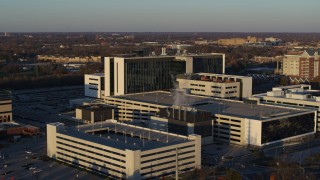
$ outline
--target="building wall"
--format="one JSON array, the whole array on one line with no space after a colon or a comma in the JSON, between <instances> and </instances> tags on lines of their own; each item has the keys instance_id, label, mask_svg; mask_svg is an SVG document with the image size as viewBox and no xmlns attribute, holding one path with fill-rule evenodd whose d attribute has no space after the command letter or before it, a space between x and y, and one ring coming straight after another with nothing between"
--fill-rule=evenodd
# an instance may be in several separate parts
<instances>
[{"instance_id":1,"label":"building wall","mask_svg":"<svg viewBox=\"0 0 320 180\"><path fill-rule=\"evenodd\" d=\"M184 171L196 168L201 168L201 137L196 135L187 137L190 141L183 142L179 144L157 148L150 150L143 151L139 150L123 150L110 147L106 145L84 140L75 136L67 135L56 130L59 127L48 124L47 127L47 136L48 140L47 146L48 156L57 160L83 168L104 175L115 178L136 179L143 179L153 177L160 177L175 173L177 162L179 171Z\"/></svg>"},{"instance_id":2,"label":"building wall","mask_svg":"<svg viewBox=\"0 0 320 180\"><path fill-rule=\"evenodd\" d=\"M284 56L283 60L283 64L282 66L283 70L283 74L285 75L294 76L298 76L300 72L299 71L300 69L299 56L287 55L285 56Z\"/></svg>"},{"instance_id":3,"label":"building wall","mask_svg":"<svg viewBox=\"0 0 320 180\"><path fill-rule=\"evenodd\" d=\"M315 101L310 101L295 99L283 98L275 97L271 97L265 96L261 98L261 103L276 104L286 105L293 106L297 106L302 107L315 108L313 109L317 110L317 116L316 131L319 132L320 132L320 106L319 102Z\"/></svg>"},{"instance_id":4,"label":"building wall","mask_svg":"<svg viewBox=\"0 0 320 180\"><path fill-rule=\"evenodd\" d=\"M244 134L244 143L256 146L261 146L262 143L261 142L262 122L261 121L249 119L245 118L247 119L244 119L245 123L244 131L243 136Z\"/></svg>"},{"instance_id":5,"label":"building wall","mask_svg":"<svg viewBox=\"0 0 320 180\"><path fill-rule=\"evenodd\" d=\"M165 147L141 152L141 176L144 178L156 177L160 177L164 175L175 174L176 166L178 167L179 172L191 170L197 168L201 168L201 137L197 135L193 136L189 136L189 139L192 139L196 141L183 143L177 145L173 145Z\"/></svg>"},{"instance_id":6,"label":"building wall","mask_svg":"<svg viewBox=\"0 0 320 180\"><path fill-rule=\"evenodd\" d=\"M105 103L112 106L116 106L117 108L116 112L115 113L115 119L122 121L130 121L145 122L149 122L150 118L156 114L156 112L159 112L160 108L164 108L168 106L164 106L155 104L143 103L143 102L127 100L123 99L110 97L106 97L105 99Z\"/></svg>"},{"instance_id":7,"label":"building wall","mask_svg":"<svg viewBox=\"0 0 320 180\"><path fill-rule=\"evenodd\" d=\"M225 54L212 53L212 54L188 56L167 56L151 57L129 58L125 58L117 57L113 58L107 57L105 59L105 75L106 79L105 88L105 96L116 95L121 95L131 93L136 93L149 91L170 89L173 88L173 82L176 75L184 73L191 73L195 71L195 67L200 72L221 73L225 72Z\"/></svg>"},{"instance_id":8,"label":"building wall","mask_svg":"<svg viewBox=\"0 0 320 180\"><path fill-rule=\"evenodd\" d=\"M104 65L105 81L105 96L110 96L114 94L112 94L111 85L111 81L115 82L114 81L114 80L115 79L111 78L112 71L111 73L111 65L112 61L111 59L113 58L109 57L105 57L104 61Z\"/></svg>"},{"instance_id":9,"label":"building wall","mask_svg":"<svg viewBox=\"0 0 320 180\"><path fill-rule=\"evenodd\" d=\"M60 56L42 55L37 55L37 60L42 61L49 61L61 63L79 62L101 62L101 57L99 56L80 57L66 57Z\"/></svg>"},{"instance_id":10,"label":"building wall","mask_svg":"<svg viewBox=\"0 0 320 180\"><path fill-rule=\"evenodd\" d=\"M126 90L126 86L125 75L126 71L125 66L125 62L124 58L120 58L116 57L114 59L114 91L114 95L121 95L125 94Z\"/></svg>"},{"instance_id":11,"label":"building wall","mask_svg":"<svg viewBox=\"0 0 320 180\"><path fill-rule=\"evenodd\" d=\"M12 120L12 100L6 99L1 100L0 98L0 123L5 122L11 122Z\"/></svg>"},{"instance_id":12,"label":"building wall","mask_svg":"<svg viewBox=\"0 0 320 180\"><path fill-rule=\"evenodd\" d=\"M90 97L98 98L102 98L104 96L104 92L103 77L97 75L91 74L85 74L84 79L85 77L85 96Z\"/></svg>"},{"instance_id":13,"label":"building wall","mask_svg":"<svg viewBox=\"0 0 320 180\"><path fill-rule=\"evenodd\" d=\"M214 119L214 121L213 136L215 140L217 140L229 143L245 145L244 137L245 133L245 128L244 130L245 122L243 118L233 117L219 114L218 113Z\"/></svg>"},{"instance_id":14,"label":"building wall","mask_svg":"<svg viewBox=\"0 0 320 180\"><path fill-rule=\"evenodd\" d=\"M298 76L302 77L311 78L318 77L319 75L319 64L320 58L318 54L316 52L314 55L310 55L305 51L303 54L299 55L286 55L284 56L282 69L284 75L293 76Z\"/></svg>"},{"instance_id":15,"label":"building wall","mask_svg":"<svg viewBox=\"0 0 320 180\"><path fill-rule=\"evenodd\" d=\"M191 94L216 97L223 98L240 98L240 83L238 82L233 82L223 83L208 81L195 80L181 79L177 79L179 86L180 89L190 89Z\"/></svg>"},{"instance_id":16,"label":"building wall","mask_svg":"<svg viewBox=\"0 0 320 180\"><path fill-rule=\"evenodd\" d=\"M204 73L199 73L199 75L201 75L207 78L207 79L214 78L217 80L216 85L208 85L210 84L208 83L213 83L215 82L203 81L199 80L189 80L181 78L176 79L179 83L179 88L191 88L196 89L193 87L191 87L191 81L192 81L192 84L198 84L197 91L193 90L191 93L195 94L204 95L215 96L217 97L228 98L236 96L236 97L241 99L244 98L248 98L252 96L252 77L237 76L220 74ZM229 88L230 86L234 87L234 84L225 83L225 81L232 81L237 84L237 88ZM213 93L212 91L217 91L222 93L213 94L209 94L210 92ZM218 87L214 90L210 90L209 87ZM234 94L227 93L225 92L236 91ZM224 87L228 87L228 89L222 88ZM223 81L219 83L218 82L218 81ZM226 89L222 91L221 89ZM198 86L201 84L202 86ZM205 86L204 88L203 86L204 84Z\"/></svg>"}]
</instances>

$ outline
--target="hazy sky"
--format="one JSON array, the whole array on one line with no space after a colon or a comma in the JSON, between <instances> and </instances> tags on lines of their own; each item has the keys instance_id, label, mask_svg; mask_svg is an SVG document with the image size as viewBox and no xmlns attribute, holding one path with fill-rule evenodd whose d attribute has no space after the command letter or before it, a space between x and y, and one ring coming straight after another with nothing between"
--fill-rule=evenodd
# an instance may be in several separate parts
<instances>
[{"instance_id":1,"label":"hazy sky","mask_svg":"<svg viewBox=\"0 0 320 180\"><path fill-rule=\"evenodd\" d=\"M78 32L88 31L111 32L119 31L130 32L170 32L174 31L183 32L286 32L320 32L320 0L0 0L0 32L63 32L67 31Z\"/></svg>"}]
</instances>

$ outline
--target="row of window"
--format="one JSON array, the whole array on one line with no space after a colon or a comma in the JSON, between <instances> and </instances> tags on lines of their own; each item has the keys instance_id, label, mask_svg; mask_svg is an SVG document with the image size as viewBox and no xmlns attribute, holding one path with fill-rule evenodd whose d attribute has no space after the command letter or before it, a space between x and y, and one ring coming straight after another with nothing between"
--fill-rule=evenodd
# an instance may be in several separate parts
<instances>
[{"instance_id":1,"label":"row of window","mask_svg":"<svg viewBox=\"0 0 320 180\"><path fill-rule=\"evenodd\" d=\"M221 94L221 91L210 91L213 93Z\"/></svg>"},{"instance_id":2,"label":"row of window","mask_svg":"<svg viewBox=\"0 0 320 180\"><path fill-rule=\"evenodd\" d=\"M85 152L87 152L98 155L99 156L105 157L111 159L121 162L125 163L124 162L126 161L116 158L112 157L102 154L95 152L85 149L78 147L73 146L68 144L63 143L58 141L57 143L61 145L62 145L76 149L81 150ZM61 147L59 148L62 149L63 149L70 152L74 153L76 153L69 150L64 149L66 148ZM109 163L115 166L117 166L119 165L111 163ZM95 158L92 157L88 157L93 159ZM119 166L120 167L124 168L123 166ZM82 155L85 156L87 155Z\"/></svg>"},{"instance_id":3,"label":"row of window","mask_svg":"<svg viewBox=\"0 0 320 180\"><path fill-rule=\"evenodd\" d=\"M89 80L96 81L98 81L98 79L90 78L89 79Z\"/></svg>"},{"instance_id":4,"label":"row of window","mask_svg":"<svg viewBox=\"0 0 320 180\"><path fill-rule=\"evenodd\" d=\"M63 140L68 141L79 144L81 145L90 147L96 149L110 153L120 156L125 157L125 154L120 153L108 150L94 146L93 146L89 144L85 144L78 141L76 141L69 139L64 138L60 136L57 136L58 139L62 139Z\"/></svg>"},{"instance_id":5,"label":"row of window","mask_svg":"<svg viewBox=\"0 0 320 180\"><path fill-rule=\"evenodd\" d=\"M176 148L171 149L162 151L154 152L156 153L145 154L140 157L142 158L155 155L169 152L176 151ZM193 143L192 145L181 147L178 148L178 151L181 150L192 147L196 147L195 146Z\"/></svg>"},{"instance_id":6,"label":"row of window","mask_svg":"<svg viewBox=\"0 0 320 180\"><path fill-rule=\"evenodd\" d=\"M150 174L159 172L172 169L172 172L175 172L175 167L177 166L173 165L175 166L171 166L160 169L156 171L152 171L152 170L151 168L149 172L142 173L141 176L144 176ZM187 163L179 164L179 166L194 165L194 162L185 162ZM185 169L178 169L181 171L186 171L186 170L191 168L192 169L195 167L188 167Z\"/></svg>"},{"instance_id":7,"label":"row of window","mask_svg":"<svg viewBox=\"0 0 320 180\"><path fill-rule=\"evenodd\" d=\"M202 89L197 89L191 88L191 90L195 91L199 91L204 92L206 91Z\"/></svg>"},{"instance_id":8,"label":"row of window","mask_svg":"<svg viewBox=\"0 0 320 180\"><path fill-rule=\"evenodd\" d=\"M71 156L67 154L60 152L56 152L62 157L58 157L58 159L63 161L67 161L71 164L72 164L83 167L83 168L87 169L87 168L98 173L100 173L104 174L109 175L109 173L101 171L98 170L98 168L105 169L109 171L112 171L125 175L125 172L120 171L108 168L107 166L102 166L93 162L91 162L81 159L76 158L78 157L72 156ZM90 164L91 164L91 168L90 166L88 167L80 164L80 161ZM68 157L74 159L73 161L69 161L62 156ZM98 167L96 168L93 167Z\"/></svg>"},{"instance_id":9,"label":"row of window","mask_svg":"<svg viewBox=\"0 0 320 180\"><path fill-rule=\"evenodd\" d=\"M94 160L98 162L104 163L106 165L111 165L115 166L119 168L125 169L125 167L123 166L119 166L121 165L115 164L107 161L101 160L103 159L98 159L91 156L83 155L85 154L75 152L62 147L58 145L59 146L57 146L59 150L61 150L69 152L73 154L74 155L79 155L77 156L79 159L79 156L85 157L91 160ZM119 171L114 169L109 168L110 170L115 171ZM88 151L89 152L93 154L98 154L93 152ZM78 148L79 149L83 150L84 149ZM83 161L86 161L82 159L80 159ZM93 163L95 162L91 162L89 163ZM98 155L102 156L101 154ZM108 157L108 158L112 159L109 157ZM64 145L66 146L65 143Z\"/></svg>"}]
</instances>

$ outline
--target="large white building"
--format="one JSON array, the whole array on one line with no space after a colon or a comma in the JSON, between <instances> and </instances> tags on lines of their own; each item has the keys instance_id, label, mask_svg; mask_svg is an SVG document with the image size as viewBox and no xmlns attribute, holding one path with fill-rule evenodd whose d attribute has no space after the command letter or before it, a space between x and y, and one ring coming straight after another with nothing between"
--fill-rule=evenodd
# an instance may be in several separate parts
<instances>
[{"instance_id":1,"label":"large white building","mask_svg":"<svg viewBox=\"0 0 320 180\"><path fill-rule=\"evenodd\" d=\"M101 102L115 107L115 119L161 130L185 135L194 134L198 134L202 136L202 145L210 144L216 141L221 141L234 144L245 145L261 146L298 139L312 135L316 132L316 109L306 109L303 107L285 107L269 104L255 104L250 101L245 102L232 100L221 99L195 95L166 92L162 91L129 94L118 96L107 97Z\"/></svg>"},{"instance_id":2,"label":"large white building","mask_svg":"<svg viewBox=\"0 0 320 180\"><path fill-rule=\"evenodd\" d=\"M198 73L194 74L182 74L177 76L178 87L181 89L184 89L188 91L192 94L207 96L223 98L230 99L240 99L247 98L251 97L252 93L252 77L239 76L233 75L218 74L206 73Z\"/></svg>"},{"instance_id":3,"label":"large white building","mask_svg":"<svg viewBox=\"0 0 320 180\"><path fill-rule=\"evenodd\" d=\"M106 176L117 179L133 179L135 180L153 178L159 178L181 172L192 170L196 168L201 168L201 137L197 135L184 136L135 126L121 123L114 120L106 120L108 121L87 125L83 125L71 128L67 128L61 123L57 123L47 124L47 155L51 158Z\"/></svg>"},{"instance_id":4,"label":"large white building","mask_svg":"<svg viewBox=\"0 0 320 180\"><path fill-rule=\"evenodd\" d=\"M312 90L310 85L298 84L300 85L294 85L278 87L273 88L272 91L266 92L268 93L258 94L254 95L252 99L257 101L260 103L271 104L281 106L303 107L307 108L311 108L317 110L317 130L319 133L320 129L320 90Z\"/></svg>"},{"instance_id":5,"label":"large white building","mask_svg":"<svg viewBox=\"0 0 320 180\"><path fill-rule=\"evenodd\" d=\"M104 96L121 95L131 93L148 92L146 91L163 90L173 88L173 83L177 74L190 73L198 73L202 72L211 73L225 73L225 54L217 53L212 53L208 54L175 56L161 56L139 57L105 57L104 64L105 65L104 72L105 81L104 86ZM94 94L103 94L98 92ZM87 80L85 83L88 84Z\"/></svg>"}]
</instances>

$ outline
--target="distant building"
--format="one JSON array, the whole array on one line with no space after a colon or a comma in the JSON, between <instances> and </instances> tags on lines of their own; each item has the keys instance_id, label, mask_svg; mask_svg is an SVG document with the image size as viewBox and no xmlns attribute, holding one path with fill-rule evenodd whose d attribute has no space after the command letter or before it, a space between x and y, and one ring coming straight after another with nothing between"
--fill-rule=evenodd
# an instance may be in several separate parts
<instances>
[{"instance_id":1,"label":"distant building","mask_svg":"<svg viewBox=\"0 0 320 180\"><path fill-rule=\"evenodd\" d=\"M29 125L25 125L19 124L15 122L8 122L4 123L0 123L0 137L6 137L19 136L23 135L24 136L29 136L36 135L40 133L40 129L37 127Z\"/></svg>"},{"instance_id":2,"label":"distant building","mask_svg":"<svg viewBox=\"0 0 320 180\"><path fill-rule=\"evenodd\" d=\"M281 39L273 37L272 37L265 38L265 41L268 42L276 42L281 41Z\"/></svg>"},{"instance_id":3,"label":"distant building","mask_svg":"<svg viewBox=\"0 0 320 180\"><path fill-rule=\"evenodd\" d=\"M49 157L65 163L74 165L81 168L115 179L130 179L134 180L145 179L160 179L163 177L177 173L201 168L201 136L196 135L184 136L135 126L116 122L115 120L108 120L108 121L87 125L83 125L72 128L67 128L61 123L57 123L47 124L47 154Z\"/></svg>"},{"instance_id":4,"label":"distant building","mask_svg":"<svg viewBox=\"0 0 320 180\"><path fill-rule=\"evenodd\" d=\"M66 63L71 62L71 63L88 62L102 62L102 58L100 56L96 56L78 57L67 57L61 56L43 55L37 55L37 60L40 61L49 61L59 63Z\"/></svg>"},{"instance_id":5,"label":"distant building","mask_svg":"<svg viewBox=\"0 0 320 180\"><path fill-rule=\"evenodd\" d=\"M104 72L105 79L104 96L119 95L131 93L135 93L148 91L169 89L173 88L173 84L176 74L205 72L212 73L225 73L225 55L218 53L212 53L210 54L175 56L163 56L141 57L105 57L105 64ZM102 98L101 93L98 92L96 97ZM85 94L94 94L92 91ZM96 83L91 82L92 85ZM89 97L95 97L94 95ZM86 83L87 85L91 83ZM88 74L87 78L89 78Z\"/></svg>"},{"instance_id":6,"label":"distant building","mask_svg":"<svg viewBox=\"0 0 320 180\"><path fill-rule=\"evenodd\" d=\"M177 81L180 89L186 89L189 93L199 95L214 97L229 99L239 99L251 97L252 93L252 77L239 76L233 75L218 74L204 73L199 73L195 74L182 74L177 76Z\"/></svg>"},{"instance_id":7,"label":"distant building","mask_svg":"<svg viewBox=\"0 0 320 180\"><path fill-rule=\"evenodd\" d=\"M320 77L320 73L319 69L320 63L319 65L320 57L320 49L316 50L305 50L302 54L292 55L285 55L283 59L282 67L282 71L284 75L291 76L295 76L307 78L311 78Z\"/></svg>"},{"instance_id":8,"label":"distant building","mask_svg":"<svg viewBox=\"0 0 320 180\"><path fill-rule=\"evenodd\" d=\"M98 98L102 98L104 97L105 89L105 78L103 73L99 73L95 74L85 74L84 78L85 88L85 96L88 97Z\"/></svg>"},{"instance_id":9,"label":"distant building","mask_svg":"<svg viewBox=\"0 0 320 180\"><path fill-rule=\"evenodd\" d=\"M255 43L257 42L257 38L255 37L248 36L247 38L237 38L223 39L219 39L218 41L218 45L225 46L235 46L244 45L246 43Z\"/></svg>"},{"instance_id":10,"label":"distant building","mask_svg":"<svg viewBox=\"0 0 320 180\"><path fill-rule=\"evenodd\" d=\"M9 122L13 121L12 120L12 100L10 99L6 99L0 98L0 123Z\"/></svg>"},{"instance_id":11,"label":"distant building","mask_svg":"<svg viewBox=\"0 0 320 180\"><path fill-rule=\"evenodd\" d=\"M194 44L199 45L207 45L208 43L208 41L203 39L199 39L201 40L196 40L195 39Z\"/></svg>"}]
</instances>

